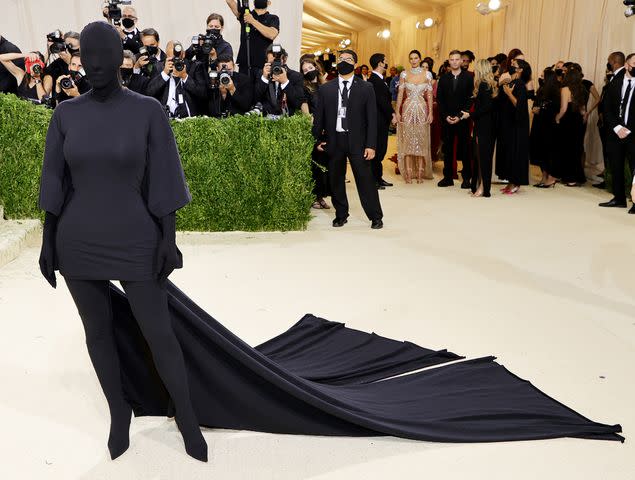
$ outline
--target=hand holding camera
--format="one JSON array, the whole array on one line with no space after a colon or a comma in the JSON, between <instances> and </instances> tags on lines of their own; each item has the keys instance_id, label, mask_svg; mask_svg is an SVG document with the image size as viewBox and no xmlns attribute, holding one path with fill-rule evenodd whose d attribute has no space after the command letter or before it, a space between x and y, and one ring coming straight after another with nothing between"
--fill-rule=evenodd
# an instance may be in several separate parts
<instances>
[{"instance_id":1,"label":"hand holding camera","mask_svg":"<svg viewBox=\"0 0 635 480\"><path fill-rule=\"evenodd\" d=\"M172 72L174 68L174 66L173 57L172 59L171 57L166 59L163 71L166 75L170 75Z\"/></svg>"},{"instance_id":2,"label":"hand holding camera","mask_svg":"<svg viewBox=\"0 0 635 480\"><path fill-rule=\"evenodd\" d=\"M288 82L288 77L287 70L283 67L278 70L273 71L272 78L275 82L277 82L282 85Z\"/></svg>"},{"instance_id":3,"label":"hand holding camera","mask_svg":"<svg viewBox=\"0 0 635 480\"><path fill-rule=\"evenodd\" d=\"M76 97L80 95L79 91L76 84L73 81L70 75L63 75L58 78L57 85L59 88L55 90L59 93L60 89L64 90L65 94L71 97Z\"/></svg>"},{"instance_id":4,"label":"hand holding camera","mask_svg":"<svg viewBox=\"0 0 635 480\"><path fill-rule=\"evenodd\" d=\"M266 63L263 68L263 77L266 78L271 78L272 74L271 68L271 64L270 63Z\"/></svg>"}]
</instances>

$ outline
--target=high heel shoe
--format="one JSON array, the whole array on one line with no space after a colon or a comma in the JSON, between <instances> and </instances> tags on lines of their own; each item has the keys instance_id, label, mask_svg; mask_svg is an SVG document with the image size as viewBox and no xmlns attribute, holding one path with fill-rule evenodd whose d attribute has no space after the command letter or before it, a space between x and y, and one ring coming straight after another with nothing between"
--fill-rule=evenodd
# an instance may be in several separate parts
<instances>
[{"instance_id":1,"label":"high heel shoe","mask_svg":"<svg viewBox=\"0 0 635 480\"><path fill-rule=\"evenodd\" d=\"M550 184L546 184L534 185L535 187L543 189L554 188L557 182L554 182Z\"/></svg>"},{"instance_id":2,"label":"high heel shoe","mask_svg":"<svg viewBox=\"0 0 635 480\"><path fill-rule=\"evenodd\" d=\"M111 423L108 441L108 447L112 461L114 460L126 452L129 447L129 431L132 413L132 408L128 405L123 407L121 412L115 415L111 414Z\"/></svg>"},{"instance_id":3,"label":"high heel shoe","mask_svg":"<svg viewBox=\"0 0 635 480\"><path fill-rule=\"evenodd\" d=\"M184 442L187 454L196 459L202 462L208 462L208 446L202 434L198 423L193 420L185 424L178 414L175 418L176 423L182 435ZM192 423L194 425L188 425Z\"/></svg>"}]
</instances>

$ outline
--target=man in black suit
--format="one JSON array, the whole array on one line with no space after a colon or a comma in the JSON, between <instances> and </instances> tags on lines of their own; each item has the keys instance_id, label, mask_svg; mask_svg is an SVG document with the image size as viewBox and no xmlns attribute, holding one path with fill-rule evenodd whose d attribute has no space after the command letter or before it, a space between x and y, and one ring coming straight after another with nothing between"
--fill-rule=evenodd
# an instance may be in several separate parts
<instances>
[{"instance_id":1,"label":"man in black suit","mask_svg":"<svg viewBox=\"0 0 635 480\"><path fill-rule=\"evenodd\" d=\"M610 170L607 148L607 139L610 132L605 128L603 112L606 94L612 82L617 79L623 78L625 71L625 54L622 52L614 52L609 55L607 62L607 79L601 93L601 97L598 107L598 123L597 123L602 144L603 158L605 166L605 173ZM592 186L602 189L606 188L606 184L604 180L600 183Z\"/></svg>"},{"instance_id":2,"label":"man in black suit","mask_svg":"<svg viewBox=\"0 0 635 480\"><path fill-rule=\"evenodd\" d=\"M369 83L354 77L354 72L357 61L357 54L351 50L342 50L339 55L339 62L337 66L339 77L319 87L317 107L314 116L313 135L318 143L322 134L326 133L326 142L319 143L318 150L325 151L329 157L329 177L332 193L332 200L336 210L336 217L333 222L333 227L342 227L347 221L349 214L349 207L346 192L345 177L348 157L351 165L362 206L367 216L372 221L371 228L380 230L383 226L383 214L371 169L371 162L375 155L377 143L377 108L374 90Z\"/></svg>"},{"instance_id":3,"label":"man in black suit","mask_svg":"<svg viewBox=\"0 0 635 480\"><path fill-rule=\"evenodd\" d=\"M610 84L607 90L603 108L604 123L607 130L607 149L612 175L613 199L599 205L603 207L609 207L626 208L626 197L624 171L625 161L629 159L631 171L635 171L635 54L631 54L626 59L624 75L615 78ZM629 214L635 214L635 205L629 210Z\"/></svg>"},{"instance_id":4,"label":"man in black suit","mask_svg":"<svg viewBox=\"0 0 635 480\"><path fill-rule=\"evenodd\" d=\"M460 188L471 189L472 166L468 154L469 128L468 115L462 112L470 112L474 87L474 77L466 71L462 70L462 59L460 51L455 50L450 53L449 58L450 71L440 78L437 93L437 99L442 126L442 134L444 161L443 179L438 183L439 187L453 186L453 166L455 137L457 141L457 158L463 159L463 168L462 172L463 182Z\"/></svg>"},{"instance_id":5,"label":"man in black suit","mask_svg":"<svg viewBox=\"0 0 635 480\"><path fill-rule=\"evenodd\" d=\"M377 148L375 157L372 161L372 169L376 184L379 190L393 185L383 179L383 167L382 163L387 151L390 124L396 121L395 114L392 104L392 99L389 88L384 79L388 66L384 54L380 53L376 53L370 57L370 63L373 71L367 81L373 85L375 93L378 116Z\"/></svg>"},{"instance_id":6,"label":"man in black suit","mask_svg":"<svg viewBox=\"0 0 635 480\"><path fill-rule=\"evenodd\" d=\"M1 62L0 65L0 93L11 93L15 94L17 90L17 83L15 78L6 68ZM9 53L21 53L21 50L16 46L0 35L0 54ZM13 61L18 67L24 69L24 59L21 59Z\"/></svg>"},{"instance_id":7,"label":"man in black suit","mask_svg":"<svg viewBox=\"0 0 635 480\"><path fill-rule=\"evenodd\" d=\"M246 74L242 74L235 71L236 67L232 57L225 54L218 57L216 68L219 74L218 83L214 88L209 87L209 103L208 108L210 116L215 117L225 117L231 115L239 115L247 113L251 109L253 102L253 86L251 77Z\"/></svg>"},{"instance_id":8,"label":"man in black suit","mask_svg":"<svg viewBox=\"0 0 635 480\"><path fill-rule=\"evenodd\" d=\"M298 72L290 69L286 64L288 56L287 52L278 45L272 45L266 51L267 59L261 73L256 79L254 96L255 102L263 104L263 114L268 115L292 115L299 111L305 100L303 76ZM273 69L277 58L282 65L280 74L274 74ZM274 49L278 51L274 54Z\"/></svg>"},{"instance_id":9,"label":"man in black suit","mask_svg":"<svg viewBox=\"0 0 635 480\"><path fill-rule=\"evenodd\" d=\"M197 107L206 94L206 85L198 69L192 67L196 64L188 63L185 58L185 49L181 48L181 52L175 55L174 50L175 45L181 45L177 42L169 41L167 47L167 56L165 64L157 64L161 69L161 73L150 79L146 87L146 94L157 99L166 107L170 117L177 118L185 118L195 116L199 114ZM177 59L185 63L185 68L179 69L176 64Z\"/></svg>"}]
</instances>

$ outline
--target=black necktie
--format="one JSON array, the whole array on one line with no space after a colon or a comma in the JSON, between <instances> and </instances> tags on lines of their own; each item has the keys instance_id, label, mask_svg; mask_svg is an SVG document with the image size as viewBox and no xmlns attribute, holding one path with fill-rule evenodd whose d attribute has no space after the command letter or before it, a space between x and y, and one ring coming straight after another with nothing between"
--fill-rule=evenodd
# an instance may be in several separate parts
<instances>
[{"instance_id":1,"label":"black necktie","mask_svg":"<svg viewBox=\"0 0 635 480\"><path fill-rule=\"evenodd\" d=\"M620 117L622 121L625 125L626 119L627 109L629 98L632 88L632 79L630 79L629 78L627 87L624 96L622 100L620 112L621 112Z\"/></svg>"},{"instance_id":2,"label":"black necktie","mask_svg":"<svg viewBox=\"0 0 635 480\"><path fill-rule=\"evenodd\" d=\"M347 109L348 105L348 92L349 94L348 85L348 81L343 81L344 89L343 87L341 101L342 107ZM346 111L346 115L342 119L342 128L344 131L348 131L348 124L347 117L348 111Z\"/></svg>"},{"instance_id":3,"label":"black necktie","mask_svg":"<svg viewBox=\"0 0 635 480\"><path fill-rule=\"evenodd\" d=\"M184 89L181 78L179 79L175 86L175 98L177 105L175 109L174 116L177 118L187 118L188 116L187 108L185 100ZM183 103L179 103L181 98L183 99ZM174 80L177 81L177 79Z\"/></svg>"}]
</instances>

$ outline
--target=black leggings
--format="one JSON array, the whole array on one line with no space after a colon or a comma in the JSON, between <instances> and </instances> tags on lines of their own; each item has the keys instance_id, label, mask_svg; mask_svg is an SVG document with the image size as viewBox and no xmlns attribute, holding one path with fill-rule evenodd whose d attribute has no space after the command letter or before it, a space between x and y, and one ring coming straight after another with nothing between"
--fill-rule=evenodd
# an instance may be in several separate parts
<instances>
[{"instance_id":1,"label":"black leggings","mask_svg":"<svg viewBox=\"0 0 635 480\"><path fill-rule=\"evenodd\" d=\"M166 288L160 286L156 279L147 281L121 281L135 318L151 350L156 368L173 402L177 416L190 425L198 425L192 406L182 350L172 328L171 319L169 314ZM88 351L95 370L109 406L111 418L116 419L127 412L129 419L130 409L124 398L121 378L119 358L115 342L109 286L109 282L102 280L80 280L64 279L76 305L84 326Z\"/></svg>"}]
</instances>

